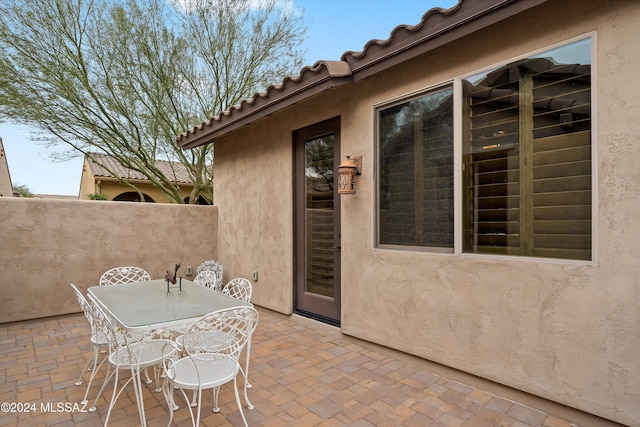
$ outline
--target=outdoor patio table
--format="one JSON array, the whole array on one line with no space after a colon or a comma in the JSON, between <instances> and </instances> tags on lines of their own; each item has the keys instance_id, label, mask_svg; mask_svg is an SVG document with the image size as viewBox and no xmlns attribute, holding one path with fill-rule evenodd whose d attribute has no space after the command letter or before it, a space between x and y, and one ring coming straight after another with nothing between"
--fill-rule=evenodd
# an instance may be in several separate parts
<instances>
[{"instance_id":1,"label":"outdoor patio table","mask_svg":"<svg viewBox=\"0 0 640 427\"><path fill-rule=\"evenodd\" d=\"M241 306L253 306L252 304L207 288L197 285L190 281L183 279L181 285L182 292L176 287L170 289L171 295L167 291L167 282L163 279L149 281L105 286L95 286L88 288L88 293L123 327L128 331L134 333L141 333L163 329L178 332L189 327L193 321L204 315L217 310ZM141 414L142 425L146 424L143 408ZM247 350L247 371L250 350ZM245 376L245 388L247 383Z\"/></svg>"},{"instance_id":2,"label":"outdoor patio table","mask_svg":"<svg viewBox=\"0 0 640 427\"><path fill-rule=\"evenodd\" d=\"M150 330L163 328L172 329L178 329L189 326L191 321L211 312L223 309L240 306L253 306L252 304L203 287L186 280L182 280L182 293L176 288L171 289L172 295L167 295L167 285L164 279L150 281L106 286L92 286L87 291L126 329L131 332Z\"/></svg>"}]
</instances>

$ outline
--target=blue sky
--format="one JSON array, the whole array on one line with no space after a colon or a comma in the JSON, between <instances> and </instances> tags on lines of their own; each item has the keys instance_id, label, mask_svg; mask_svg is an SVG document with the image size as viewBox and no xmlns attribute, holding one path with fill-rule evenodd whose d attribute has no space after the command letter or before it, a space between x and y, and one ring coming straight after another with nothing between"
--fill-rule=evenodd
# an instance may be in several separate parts
<instances>
[{"instance_id":1,"label":"blue sky","mask_svg":"<svg viewBox=\"0 0 640 427\"><path fill-rule=\"evenodd\" d=\"M319 60L339 60L343 53L350 50L361 51L367 41L374 39L387 39L394 28L400 24L415 25L420 21L424 13L434 7L448 8L457 4L457 0L293 0L294 7L304 11L304 21L308 28L305 44L307 51L305 65L312 65ZM82 158L61 162L53 162L50 158L51 151L42 145L30 140L34 133L28 128L6 123L0 125L0 134L2 138L13 184L25 185L35 194L78 195L82 168Z\"/></svg>"}]
</instances>

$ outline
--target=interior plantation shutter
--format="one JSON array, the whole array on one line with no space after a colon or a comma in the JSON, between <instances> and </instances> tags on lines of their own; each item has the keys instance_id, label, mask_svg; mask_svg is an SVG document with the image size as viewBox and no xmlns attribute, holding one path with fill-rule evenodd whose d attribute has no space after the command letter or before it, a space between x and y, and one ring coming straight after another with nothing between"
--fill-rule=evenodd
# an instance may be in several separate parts
<instances>
[{"instance_id":1,"label":"interior plantation shutter","mask_svg":"<svg viewBox=\"0 0 640 427\"><path fill-rule=\"evenodd\" d=\"M540 57L538 60L545 64L531 71L533 104L533 256L590 260L591 256L592 205L591 146L591 72L589 65L555 64Z\"/></svg>"},{"instance_id":2,"label":"interior plantation shutter","mask_svg":"<svg viewBox=\"0 0 640 427\"><path fill-rule=\"evenodd\" d=\"M590 65L560 64L546 58L529 58L493 71L475 85L465 80L464 211L464 251L586 260L591 259L591 78Z\"/></svg>"}]
</instances>

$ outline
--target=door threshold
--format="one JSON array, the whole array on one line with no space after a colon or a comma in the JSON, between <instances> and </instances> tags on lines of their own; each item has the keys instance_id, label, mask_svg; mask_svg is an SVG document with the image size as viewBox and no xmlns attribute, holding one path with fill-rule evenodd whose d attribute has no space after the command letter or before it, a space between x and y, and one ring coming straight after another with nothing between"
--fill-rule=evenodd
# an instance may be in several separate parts
<instances>
[{"instance_id":1,"label":"door threshold","mask_svg":"<svg viewBox=\"0 0 640 427\"><path fill-rule=\"evenodd\" d=\"M333 319L325 316L310 312L304 310L296 309L295 314L325 323L333 326L340 327L341 325L340 320Z\"/></svg>"}]
</instances>

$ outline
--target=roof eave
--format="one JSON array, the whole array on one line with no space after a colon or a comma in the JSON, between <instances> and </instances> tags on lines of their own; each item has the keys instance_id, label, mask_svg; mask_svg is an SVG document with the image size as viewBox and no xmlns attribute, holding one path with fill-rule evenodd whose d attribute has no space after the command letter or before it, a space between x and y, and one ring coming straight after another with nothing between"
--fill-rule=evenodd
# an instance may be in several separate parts
<instances>
[{"instance_id":1,"label":"roof eave","mask_svg":"<svg viewBox=\"0 0 640 427\"><path fill-rule=\"evenodd\" d=\"M448 10L432 9L425 13L419 25L412 27L402 25L395 28L388 39L384 41L372 40L367 43L362 52L346 52L341 59L349 63L354 76L353 80L358 81L366 78L467 36L482 29L511 17L549 0L464 0Z\"/></svg>"},{"instance_id":2,"label":"roof eave","mask_svg":"<svg viewBox=\"0 0 640 427\"><path fill-rule=\"evenodd\" d=\"M94 177L96 181L110 182L114 182L118 183L122 181L126 181L132 184L147 184L153 186L153 184L147 179L136 178L118 177L109 176L101 175L97 175ZM192 187L195 185L191 182L179 181L174 180L170 182L179 186L188 186Z\"/></svg>"},{"instance_id":3,"label":"roof eave","mask_svg":"<svg viewBox=\"0 0 640 427\"><path fill-rule=\"evenodd\" d=\"M313 95L353 81L350 66L344 61L318 61L312 66L303 67L298 77L285 77L281 84L269 86L265 92L254 94L252 99L246 100L204 123L178 136L176 141L179 146L185 149L211 143L216 136L236 129L248 123L271 114L275 111L294 104Z\"/></svg>"},{"instance_id":4,"label":"roof eave","mask_svg":"<svg viewBox=\"0 0 640 427\"><path fill-rule=\"evenodd\" d=\"M219 136L233 131L245 125L270 115L277 111L307 99L318 94L352 82L352 75L334 77L328 75L289 91L284 90L276 96L256 97L251 103L251 107L247 108L237 107L213 118L207 123L198 128L192 130L190 135L181 135L177 141L178 145L185 150L210 143Z\"/></svg>"},{"instance_id":5,"label":"roof eave","mask_svg":"<svg viewBox=\"0 0 640 427\"><path fill-rule=\"evenodd\" d=\"M424 14L420 23L415 26L400 25L393 30L387 40L371 40L364 47L363 52L345 52L340 61L319 61L312 67L304 67L297 78L287 77L279 87L270 86L265 93L254 95L252 100L244 101L239 105L178 136L176 141L181 148L187 149L211 143L218 137L302 101L339 86L359 81L459 39L539 5L550 0L459 0L457 5L449 9L434 8ZM324 64L325 70L320 69Z\"/></svg>"}]
</instances>

